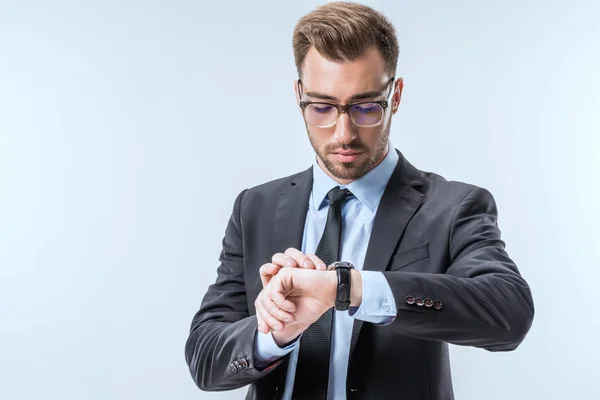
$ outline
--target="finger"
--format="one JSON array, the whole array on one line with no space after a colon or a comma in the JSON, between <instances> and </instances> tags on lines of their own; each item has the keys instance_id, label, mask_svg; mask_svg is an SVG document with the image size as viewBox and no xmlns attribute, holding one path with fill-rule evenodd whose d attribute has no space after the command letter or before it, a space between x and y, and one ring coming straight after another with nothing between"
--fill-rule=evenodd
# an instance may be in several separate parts
<instances>
[{"instance_id":1,"label":"finger","mask_svg":"<svg viewBox=\"0 0 600 400\"><path fill-rule=\"evenodd\" d=\"M300 251L294 248L290 248L286 250L285 255L292 258L296 263L299 267L307 269L315 269L315 265L310 258Z\"/></svg>"},{"instance_id":2,"label":"finger","mask_svg":"<svg viewBox=\"0 0 600 400\"><path fill-rule=\"evenodd\" d=\"M262 311L261 312L257 306L256 310L256 314L258 329L258 331L264 334L265 334L269 333L271 329L264 321L261 315Z\"/></svg>"},{"instance_id":3,"label":"finger","mask_svg":"<svg viewBox=\"0 0 600 400\"><path fill-rule=\"evenodd\" d=\"M258 330L260 333L264 333L265 335L273 330L264 320L263 315L262 317L263 311L257 309L256 312L256 319L258 323Z\"/></svg>"},{"instance_id":4,"label":"finger","mask_svg":"<svg viewBox=\"0 0 600 400\"><path fill-rule=\"evenodd\" d=\"M270 329L263 320L258 310L257 310L256 314L258 329L258 331L264 334L267 334L270 330Z\"/></svg>"},{"instance_id":5,"label":"finger","mask_svg":"<svg viewBox=\"0 0 600 400\"><path fill-rule=\"evenodd\" d=\"M316 255L312 254L307 254L306 256L309 258L316 267L317 270L326 270L327 268L326 264L318 257Z\"/></svg>"},{"instance_id":6,"label":"finger","mask_svg":"<svg viewBox=\"0 0 600 400\"><path fill-rule=\"evenodd\" d=\"M284 330L284 325L283 321L279 320L268 311L267 306L270 301L269 297L262 295L259 301L259 306L257 309L257 314L259 313L262 320L266 325L276 331Z\"/></svg>"},{"instance_id":7,"label":"finger","mask_svg":"<svg viewBox=\"0 0 600 400\"><path fill-rule=\"evenodd\" d=\"M264 313L262 303L263 292L261 292L255 301L255 307L258 329L261 333L266 334L272 331L272 329L265 321L263 315Z\"/></svg>"},{"instance_id":8,"label":"finger","mask_svg":"<svg viewBox=\"0 0 600 400\"><path fill-rule=\"evenodd\" d=\"M272 258L272 263L275 264L282 266L291 267L299 267L299 266L293 258L283 253L276 253Z\"/></svg>"},{"instance_id":9,"label":"finger","mask_svg":"<svg viewBox=\"0 0 600 400\"><path fill-rule=\"evenodd\" d=\"M293 314L296 310L296 308L295 304L291 301L285 298L281 293L276 292L272 294L272 298L274 305L280 309L288 312Z\"/></svg>"},{"instance_id":10,"label":"finger","mask_svg":"<svg viewBox=\"0 0 600 400\"><path fill-rule=\"evenodd\" d=\"M268 263L261 266L259 271L261 280L263 284L263 287L267 286L269 282L272 278L281 268L281 266L270 263Z\"/></svg>"},{"instance_id":11,"label":"finger","mask_svg":"<svg viewBox=\"0 0 600 400\"><path fill-rule=\"evenodd\" d=\"M261 333L268 333L275 330L283 328L281 320L280 322L268 312L262 304L262 299L261 304L256 308L256 312L257 318L261 325Z\"/></svg>"},{"instance_id":12,"label":"finger","mask_svg":"<svg viewBox=\"0 0 600 400\"><path fill-rule=\"evenodd\" d=\"M286 289L289 285L290 276L292 269L287 269L283 268L281 272L270 281L268 288L264 289L266 292L265 296L273 300L278 307L283 310L292 313L296 312L296 307L294 303L286 299L283 293L285 293Z\"/></svg>"},{"instance_id":13,"label":"finger","mask_svg":"<svg viewBox=\"0 0 600 400\"><path fill-rule=\"evenodd\" d=\"M265 310L271 315L275 318L284 323L290 323L294 321L294 316L290 313L278 307L272 299L268 299L264 302Z\"/></svg>"},{"instance_id":14,"label":"finger","mask_svg":"<svg viewBox=\"0 0 600 400\"><path fill-rule=\"evenodd\" d=\"M290 300L286 299L285 295L283 295L283 286L280 278L286 273L282 273L280 277L272 281L271 285L265 290L265 297L273 301L274 305L283 311L292 314L296 312L296 307L295 303ZM293 315L291 316L295 319Z\"/></svg>"},{"instance_id":15,"label":"finger","mask_svg":"<svg viewBox=\"0 0 600 400\"><path fill-rule=\"evenodd\" d=\"M296 305L292 301L288 300L284 294L289 286L290 276L294 274L292 269L283 269L277 276L273 278L267 290L268 290L266 295L273 300L276 305L281 309L288 312L292 313L296 313Z\"/></svg>"}]
</instances>

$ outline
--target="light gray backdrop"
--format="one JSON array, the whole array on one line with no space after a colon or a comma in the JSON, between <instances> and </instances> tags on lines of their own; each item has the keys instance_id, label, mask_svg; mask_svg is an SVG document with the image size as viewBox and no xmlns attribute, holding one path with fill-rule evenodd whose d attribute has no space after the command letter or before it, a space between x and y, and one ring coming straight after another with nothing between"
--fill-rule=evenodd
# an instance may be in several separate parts
<instances>
[{"instance_id":1,"label":"light gray backdrop","mask_svg":"<svg viewBox=\"0 0 600 400\"><path fill-rule=\"evenodd\" d=\"M295 22L319 1L0 1L0 399L241 399L244 391L212 394L197 391L188 373L182 352L191 320L209 284L214 281L221 239L236 195L242 189L307 168L313 157L294 98L292 82L296 78L290 39ZM398 76L404 76L405 90L400 110L394 119L392 141L416 167L489 188L498 201L502 231L510 252L533 289L538 312L531 332L517 352L497 355L470 348L451 347L456 396L459 400L550 399L600 399L598 355L600 259L598 255L600 188L600 58L599 2L595 1L430 1L367 1L387 15L397 27L401 48Z\"/></svg>"}]
</instances>

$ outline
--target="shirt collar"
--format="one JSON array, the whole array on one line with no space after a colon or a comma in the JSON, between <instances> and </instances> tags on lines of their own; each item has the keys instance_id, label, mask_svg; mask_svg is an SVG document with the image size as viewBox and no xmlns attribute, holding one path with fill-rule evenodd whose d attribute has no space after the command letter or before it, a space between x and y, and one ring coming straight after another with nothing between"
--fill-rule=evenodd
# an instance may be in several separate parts
<instances>
[{"instance_id":1,"label":"shirt collar","mask_svg":"<svg viewBox=\"0 0 600 400\"><path fill-rule=\"evenodd\" d=\"M329 191L335 187L339 186L343 188L347 187L357 199L367 207L371 212L375 213L388 182L397 164L399 157L392 144L388 141L388 153L382 162L363 176L347 185L341 185L325 173L315 160L313 167L313 191L312 196L314 209L317 210L327 205L326 196Z\"/></svg>"}]
</instances>

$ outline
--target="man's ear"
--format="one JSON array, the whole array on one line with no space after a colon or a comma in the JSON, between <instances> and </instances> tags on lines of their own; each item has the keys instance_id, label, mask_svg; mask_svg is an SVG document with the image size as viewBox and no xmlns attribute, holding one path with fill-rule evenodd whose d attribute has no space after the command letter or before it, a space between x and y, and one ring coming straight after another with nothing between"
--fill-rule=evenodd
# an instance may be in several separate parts
<instances>
[{"instance_id":1,"label":"man's ear","mask_svg":"<svg viewBox=\"0 0 600 400\"><path fill-rule=\"evenodd\" d=\"M294 86L295 96L298 107L300 107L300 102L299 87L298 82L299 84L299 80L295 80L294 82Z\"/></svg>"},{"instance_id":2,"label":"man's ear","mask_svg":"<svg viewBox=\"0 0 600 400\"><path fill-rule=\"evenodd\" d=\"M394 115L397 111L399 107L401 101L401 97L403 88L403 80L402 78L398 78L395 83L394 86L394 92L392 98L392 112Z\"/></svg>"}]
</instances>

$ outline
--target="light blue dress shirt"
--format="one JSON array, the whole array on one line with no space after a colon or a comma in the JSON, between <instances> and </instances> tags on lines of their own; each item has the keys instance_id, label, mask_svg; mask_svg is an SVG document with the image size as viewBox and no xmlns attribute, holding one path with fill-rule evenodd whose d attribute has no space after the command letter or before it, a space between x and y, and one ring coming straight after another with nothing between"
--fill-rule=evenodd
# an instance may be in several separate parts
<instances>
[{"instance_id":1,"label":"light blue dress shirt","mask_svg":"<svg viewBox=\"0 0 600 400\"><path fill-rule=\"evenodd\" d=\"M351 262L362 274L362 303L359 308L352 307L347 311L335 311L328 388L328 399L346 399L346 381L352 330L354 318L377 324L384 324L393 321L396 315L396 307L392 292L387 281L380 271L362 271L375 214L386 186L395 168L399 158L391 143L388 143L388 154L382 162L362 177L345 186L354 194L346 200L342 207L342 230L340 254L340 260ZM325 227L329 205L326 195L333 188L340 185L325 173L315 160L313 168L313 184L303 237L302 252L306 254L314 254ZM283 400L291 399L300 342L299 338L283 349L274 342L272 335L258 332L256 337L255 356L255 366L261 370L268 367L291 351Z\"/></svg>"}]
</instances>

